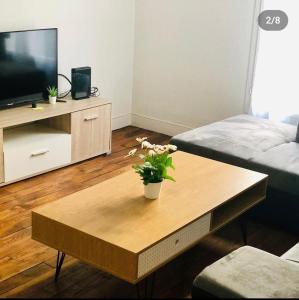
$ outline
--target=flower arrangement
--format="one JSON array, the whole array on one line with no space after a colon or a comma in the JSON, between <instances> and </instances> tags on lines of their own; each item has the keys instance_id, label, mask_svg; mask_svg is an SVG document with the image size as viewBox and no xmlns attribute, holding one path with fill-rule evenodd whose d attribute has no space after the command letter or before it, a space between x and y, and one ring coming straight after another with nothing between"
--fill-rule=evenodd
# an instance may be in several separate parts
<instances>
[{"instance_id":1,"label":"flower arrangement","mask_svg":"<svg viewBox=\"0 0 299 300\"><path fill-rule=\"evenodd\" d=\"M143 159L143 164L132 165L138 175L139 174L145 186L152 184L161 183L165 180L175 181L175 179L169 175L168 176L167 170L168 168L175 169L173 163L173 159L169 154L177 150L177 147L173 145L155 145L148 142L146 137L140 138L135 139L141 144L141 150L135 149L129 152L128 157L133 157L138 156L142 161Z\"/></svg>"}]
</instances>

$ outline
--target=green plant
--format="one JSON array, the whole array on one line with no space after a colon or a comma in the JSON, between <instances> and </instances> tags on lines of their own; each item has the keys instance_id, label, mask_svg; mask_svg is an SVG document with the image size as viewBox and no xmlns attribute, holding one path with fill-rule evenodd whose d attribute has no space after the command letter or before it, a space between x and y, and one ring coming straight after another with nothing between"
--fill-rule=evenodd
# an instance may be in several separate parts
<instances>
[{"instance_id":1,"label":"green plant","mask_svg":"<svg viewBox=\"0 0 299 300\"><path fill-rule=\"evenodd\" d=\"M58 93L58 91L56 87L54 86L51 87L50 85L47 89L47 90L49 94L49 96L53 97L57 97Z\"/></svg>"},{"instance_id":2,"label":"green plant","mask_svg":"<svg viewBox=\"0 0 299 300\"><path fill-rule=\"evenodd\" d=\"M139 174L145 186L151 183L159 183L165 180L169 180L174 181L176 180L167 173L168 168L175 169L172 158L170 155L170 153L177 150L177 147L173 145L164 145L166 146L158 145L153 145L148 142L146 138L137 138L137 140L141 145L141 150L135 149L129 152L128 156L133 157L138 156L143 162L143 164L137 164L133 165L133 167L138 175Z\"/></svg>"}]
</instances>

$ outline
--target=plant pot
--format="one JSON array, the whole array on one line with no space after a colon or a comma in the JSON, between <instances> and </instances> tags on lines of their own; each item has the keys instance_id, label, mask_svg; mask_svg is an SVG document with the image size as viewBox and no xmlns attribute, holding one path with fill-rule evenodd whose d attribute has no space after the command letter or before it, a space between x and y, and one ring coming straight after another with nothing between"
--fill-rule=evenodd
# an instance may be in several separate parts
<instances>
[{"instance_id":1,"label":"plant pot","mask_svg":"<svg viewBox=\"0 0 299 300\"><path fill-rule=\"evenodd\" d=\"M55 97L49 96L49 103L52 104L56 104L57 101L57 97Z\"/></svg>"},{"instance_id":2,"label":"plant pot","mask_svg":"<svg viewBox=\"0 0 299 300\"><path fill-rule=\"evenodd\" d=\"M162 186L162 182L158 183L149 183L148 185L144 185L144 194L145 198L153 200L159 198Z\"/></svg>"}]
</instances>

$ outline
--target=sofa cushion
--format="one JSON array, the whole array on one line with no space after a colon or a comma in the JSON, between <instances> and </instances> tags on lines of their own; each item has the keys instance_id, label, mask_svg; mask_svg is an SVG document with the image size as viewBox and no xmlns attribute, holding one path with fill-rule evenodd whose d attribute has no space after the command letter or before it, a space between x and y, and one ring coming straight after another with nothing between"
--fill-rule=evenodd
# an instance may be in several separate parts
<instances>
[{"instance_id":1,"label":"sofa cushion","mask_svg":"<svg viewBox=\"0 0 299 300\"><path fill-rule=\"evenodd\" d=\"M299 267L296 265L263 251L250 247L242 247L207 268L195 279L194 283L193 296L196 296L196 290L202 290L210 294L220 298L295 298L299 297Z\"/></svg>"},{"instance_id":2,"label":"sofa cushion","mask_svg":"<svg viewBox=\"0 0 299 300\"><path fill-rule=\"evenodd\" d=\"M299 169L297 159L299 159L299 150L294 150L299 144L294 143L296 136L297 126L267 120L258 118L248 115L240 115L231 118L192 130L188 132L175 136L170 143L177 145L180 150L188 152L224 162L270 175L269 184L273 188L286 192L291 192L299 196L299 180L298 176Z\"/></svg>"},{"instance_id":3,"label":"sofa cushion","mask_svg":"<svg viewBox=\"0 0 299 300\"><path fill-rule=\"evenodd\" d=\"M265 152L259 154L251 160L254 163L259 167L259 171L263 172L268 174L270 178L270 185L275 188L281 190L291 193L299 195L299 143L291 142L293 143L286 143L273 148Z\"/></svg>"},{"instance_id":4,"label":"sofa cushion","mask_svg":"<svg viewBox=\"0 0 299 300\"><path fill-rule=\"evenodd\" d=\"M175 144L182 150L187 147L195 149L196 148L203 152L211 150L233 157L249 160L261 153L281 144L290 142L295 140L296 132L296 126L274 122L267 120L258 118L248 115L240 115L231 118L192 130L176 136L171 141Z\"/></svg>"}]
</instances>

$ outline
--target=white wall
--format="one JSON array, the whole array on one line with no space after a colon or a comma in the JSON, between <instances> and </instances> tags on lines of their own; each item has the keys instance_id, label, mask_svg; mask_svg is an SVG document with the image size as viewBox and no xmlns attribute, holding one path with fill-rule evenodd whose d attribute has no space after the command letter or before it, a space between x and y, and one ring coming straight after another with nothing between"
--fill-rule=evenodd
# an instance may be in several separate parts
<instances>
[{"instance_id":1,"label":"white wall","mask_svg":"<svg viewBox=\"0 0 299 300\"><path fill-rule=\"evenodd\" d=\"M173 135L182 131L244 112L247 76L249 63L251 34L256 1L251 0L137 0L136 4L134 88L133 97L133 124Z\"/></svg>"},{"instance_id":2,"label":"white wall","mask_svg":"<svg viewBox=\"0 0 299 300\"><path fill-rule=\"evenodd\" d=\"M100 87L103 97L111 98L113 102L113 129L131 124L131 115L135 125L173 135L179 132L224 118L244 111L244 103L254 6L257 0L72 0L0 0L0 31L54 27L59 28L59 72L69 75L72 67L90 65L93 69L92 84Z\"/></svg>"},{"instance_id":3,"label":"white wall","mask_svg":"<svg viewBox=\"0 0 299 300\"><path fill-rule=\"evenodd\" d=\"M0 31L4 31L58 27L59 31L59 72L69 75L72 67L92 66L92 84L99 87L103 97L113 100L113 127L117 128L131 124L132 99L134 40L135 0L0 0Z\"/></svg>"}]
</instances>

